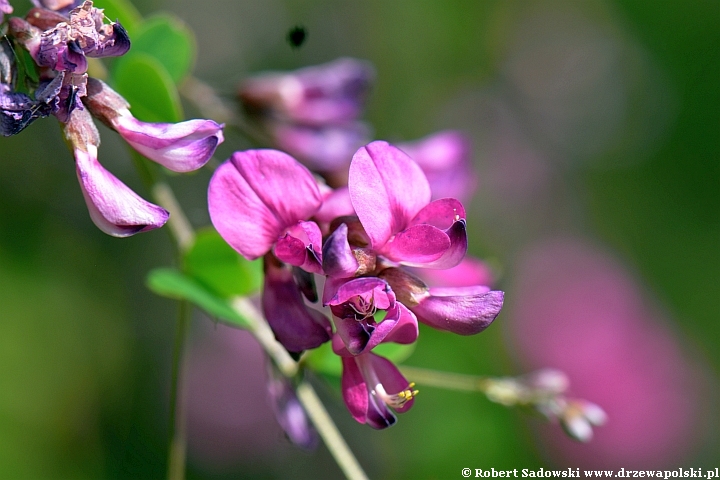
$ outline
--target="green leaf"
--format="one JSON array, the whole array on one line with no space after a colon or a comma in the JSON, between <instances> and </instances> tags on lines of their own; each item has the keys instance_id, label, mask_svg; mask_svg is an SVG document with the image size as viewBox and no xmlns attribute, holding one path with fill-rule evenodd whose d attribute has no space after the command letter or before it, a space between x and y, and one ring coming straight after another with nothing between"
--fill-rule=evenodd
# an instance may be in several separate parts
<instances>
[{"instance_id":1,"label":"green leaf","mask_svg":"<svg viewBox=\"0 0 720 480\"><path fill-rule=\"evenodd\" d=\"M187 25L177 18L168 14L163 14L149 18L140 25L135 35L131 38L132 46L129 54L143 53L152 56L163 65L176 85L180 83L191 70L195 61L196 49L196 44L194 35Z\"/></svg>"},{"instance_id":2,"label":"green leaf","mask_svg":"<svg viewBox=\"0 0 720 480\"><path fill-rule=\"evenodd\" d=\"M396 364L401 363L407 359L414 352L417 342L411 344L405 345L394 343L382 343L376 346L372 351L374 353L388 359Z\"/></svg>"},{"instance_id":3,"label":"green leaf","mask_svg":"<svg viewBox=\"0 0 720 480\"><path fill-rule=\"evenodd\" d=\"M227 298L240 295L244 296L254 293L259 290L262 284L262 264L260 260L252 261L246 260L224 241L214 228L208 227L197 232L195 242L184 258L185 271L220 297Z\"/></svg>"},{"instance_id":4,"label":"green leaf","mask_svg":"<svg viewBox=\"0 0 720 480\"><path fill-rule=\"evenodd\" d=\"M179 122L182 118L182 110L178 91L166 69L158 60L151 56L143 53L134 53L120 58L115 62L112 74L111 83L116 90L130 103L132 112L138 119L148 122Z\"/></svg>"},{"instance_id":5,"label":"green leaf","mask_svg":"<svg viewBox=\"0 0 720 480\"><path fill-rule=\"evenodd\" d=\"M219 298L195 280L174 269L162 268L153 270L148 274L147 285L156 294L170 298L187 300L204 310L209 314L220 319L231 323L242 328L248 328L248 322L234 310L225 299Z\"/></svg>"},{"instance_id":6,"label":"green leaf","mask_svg":"<svg viewBox=\"0 0 720 480\"><path fill-rule=\"evenodd\" d=\"M314 370L321 373L339 377L342 372L342 364L339 356L332 351L331 342L327 342L306 354L304 361Z\"/></svg>"},{"instance_id":7,"label":"green leaf","mask_svg":"<svg viewBox=\"0 0 720 480\"><path fill-rule=\"evenodd\" d=\"M93 3L95 7L104 9L104 15L111 21L119 21L131 36L132 43L132 36L136 31L138 26L142 21L142 16L131 2L127 0L97 0Z\"/></svg>"}]
</instances>

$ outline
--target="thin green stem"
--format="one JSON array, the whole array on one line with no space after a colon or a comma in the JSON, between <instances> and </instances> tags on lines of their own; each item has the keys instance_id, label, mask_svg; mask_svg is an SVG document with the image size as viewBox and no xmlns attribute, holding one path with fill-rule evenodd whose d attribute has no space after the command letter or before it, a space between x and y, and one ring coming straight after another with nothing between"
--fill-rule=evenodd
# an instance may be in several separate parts
<instances>
[{"instance_id":1,"label":"thin green stem","mask_svg":"<svg viewBox=\"0 0 720 480\"><path fill-rule=\"evenodd\" d=\"M169 441L167 480L184 480L185 476L186 441L186 418L184 414L183 381L183 359L189 327L191 309L187 301L181 300L179 304L173 352L170 399Z\"/></svg>"},{"instance_id":2,"label":"thin green stem","mask_svg":"<svg viewBox=\"0 0 720 480\"><path fill-rule=\"evenodd\" d=\"M338 465L349 480L362 480L368 478L312 387L306 380L302 380L296 388L298 398L321 437ZM233 309L250 323L249 329L275 363L282 374L289 378L297 376L299 372L298 364L275 338L273 333L266 321L257 309L247 298L239 297L233 301Z\"/></svg>"},{"instance_id":3,"label":"thin green stem","mask_svg":"<svg viewBox=\"0 0 720 480\"><path fill-rule=\"evenodd\" d=\"M420 385L454 390L482 392L486 394L490 383L487 377L468 375L438 371L414 367L400 366L401 371L408 377Z\"/></svg>"},{"instance_id":4,"label":"thin green stem","mask_svg":"<svg viewBox=\"0 0 720 480\"><path fill-rule=\"evenodd\" d=\"M297 387L296 392L299 399L329 450L348 480L363 480L368 478L334 423L328 413L312 386L306 381L302 381Z\"/></svg>"}]
</instances>

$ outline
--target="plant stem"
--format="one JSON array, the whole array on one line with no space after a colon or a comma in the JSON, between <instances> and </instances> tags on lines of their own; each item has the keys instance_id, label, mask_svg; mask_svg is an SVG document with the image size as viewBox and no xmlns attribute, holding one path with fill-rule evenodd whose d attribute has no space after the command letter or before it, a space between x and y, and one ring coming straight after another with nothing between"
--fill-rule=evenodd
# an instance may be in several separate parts
<instances>
[{"instance_id":1,"label":"plant stem","mask_svg":"<svg viewBox=\"0 0 720 480\"><path fill-rule=\"evenodd\" d=\"M414 367L400 366L400 369L406 376L411 378L420 385L448 389L454 390L482 392L485 393L489 385L488 378L484 377L437 371Z\"/></svg>"},{"instance_id":2,"label":"plant stem","mask_svg":"<svg viewBox=\"0 0 720 480\"><path fill-rule=\"evenodd\" d=\"M189 326L191 309L187 301L181 300L179 304L173 352L170 399L169 441L167 480L181 480L185 479L186 437L186 419L184 406L183 385L183 358Z\"/></svg>"},{"instance_id":3,"label":"plant stem","mask_svg":"<svg viewBox=\"0 0 720 480\"><path fill-rule=\"evenodd\" d=\"M311 385L303 379L296 388L298 398L334 459L345 475L348 480L360 480L367 479L366 475ZM256 307L247 298L239 297L234 300L232 305L236 312L246 319L250 325L250 330L276 364L281 373L289 378L295 377L299 372L298 364L275 338L271 329Z\"/></svg>"},{"instance_id":4,"label":"plant stem","mask_svg":"<svg viewBox=\"0 0 720 480\"><path fill-rule=\"evenodd\" d=\"M297 387L296 392L299 399L329 450L348 480L362 480L368 478L334 423L328 413L312 386L306 381L302 381Z\"/></svg>"}]
</instances>

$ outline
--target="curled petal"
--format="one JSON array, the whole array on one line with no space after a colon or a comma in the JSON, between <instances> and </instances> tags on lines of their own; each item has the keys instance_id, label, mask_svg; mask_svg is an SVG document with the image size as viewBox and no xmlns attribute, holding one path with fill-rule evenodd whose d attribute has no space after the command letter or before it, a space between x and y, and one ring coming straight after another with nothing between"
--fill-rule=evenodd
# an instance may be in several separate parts
<instances>
[{"instance_id":1,"label":"curled petal","mask_svg":"<svg viewBox=\"0 0 720 480\"><path fill-rule=\"evenodd\" d=\"M127 32L123 26L119 22L114 22L108 25L104 25L100 28L98 42L92 50L86 52L87 57L114 57L121 56L128 52L131 46L130 39Z\"/></svg>"},{"instance_id":2,"label":"curled petal","mask_svg":"<svg viewBox=\"0 0 720 480\"><path fill-rule=\"evenodd\" d=\"M466 219L466 212L461 202L453 198L443 198L432 202L423 207L411 221L410 225L425 224L429 224L443 230L450 228L455 222Z\"/></svg>"},{"instance_id":3,"label":"curled petal","mask_svg":"<svg viewBox=\"0 0 720 480\"><path fill-rule=\"evenodd\" d=\"M414 342L418 335L417 319L404 305L396 302L395 295L386 282L376 277L364 277L350 280L339 287L336 293L328 303L333 313L337 318L336 325L338 334L342 339L348 351L355 356L370 351L379 344L383 342L393 342L407 344ZM378 323L373 316L379 310L385 310L386 314L383 320Z\"/></svg>"},{"instance_id":4,"label":"curled petal","mask_svg":"<svg viewBox=\"0 0 720 480\"><path fill-rule=\"evenodd\" d=\"M322 242L321 233L318 226L315 222L302 222L302 221L287 230L286 234L277 241L274 252L278 259L291 265L300 267L309 272L322 274L322 253L320 249Z\"/></svg>"},{"instance_id":5,"label":"curled petal","mask_svg":"<svg viewBox=\"0 0 720 480\"><path fill-rule=\"evenodd\" d=\"M381 253L390 260L412 266L424 266L440 259L451 246L451 241L447 234L443 231L431 225L422 224L420 225L415 225L399 233L389 242L382 248Z\"/></svg>"},{"instance_id":6,"label":"curled petal","mask_svg":"<svg viewBox=\"0 0 720 480\"><path fill-rule=\"evenodd\" d=\"M306 450L312 450L318 445L318 435L310 422L304 409L297 398L291 381L280 373L274 364L270 362L269 369L268 392L272 408L279 423L292 443Z\"/></svg>"},{"instance_id":7,"label":"curled petal","mask_svg":"<svg viewBox=\"0 0 720 480\"><path fill-rule=\"evenodd\" d=\"M451 268L457 266L463 259L467 252L468 244L465 220L461 219L453 224L445 233L451 245L443 252L442 256L435 260L421 265L426 268L443 269Z\"/></svg>"},{"instance_id":8,"label":"curled petal","mask_svg":"<svg viewBox=\"0 0 720 480\"><path fill-rule=\"evenodd\" d=\"M350 247L348 240L348 229L347 224L343 223L325 240L323 247L323 269L326 275L343 278L349 278L354 276L360 266Z\"/></svg>"},{"instance_id":9,"label":"curled petal","mask_svg":"<svg viewBox=\"0 0 720 480\"><path fill-rule=\"evenodd\" d=\"M148 123L139 121L132 116L129 111L125 111L111 120L113 128L136 150L144 156L173 171L180 172L187 172L199 169L211 158L216 148L224 139L222 131L223 126L211 120L196 119L174 124L164 123Z\"/></svg>"},{"instance_id":10,"label":"curled petal","mask_svg":"<svg viewBox=\"0 0 720 480\"><path fill-rule=\"evenodd\" d=\"M208 204L210 216L213 224L220 234L231 246L248 259L254 259L266 254L286 229L312 216L319 207L322 200L315 180L310 172L288 155L274 150L250 150L234 153L232 158L219 166L210 181L208 193Z\"/></svg>"},{"instance_id":11,"label":"curled petal","mask_svg":"<svg viewBox=\"0 0 720 480\"><path fill-rule=\"evenodd\" d=\"M383 357L377 355L371 354L369 358L372 368L387 394L394 395L408 388L409 382L391 361ZM409 410L414 405L414 399L411 398L401 406L395 406L394 409L399 413L403 413Z\"/></svg>"},{"instance_id":12,"label":"curled petal","mask_svg":"<svg viewBox=\"0 0 720 480\"><path fill-rule=\"evenodd\" d=\"M431 196L429 184L419 166L402 151L382 141L375 141L361 148L354 155L350 166L348 187L353 206L375 249L381 249L393 235L407 228L413 218L429 203Z\"/></svg>"},{"instance_id":13,"label":"curled petal","mask_svg":"<svg viewBox=\"0 0 720 480\"><path fill-rule=\"evenodd\" d=\"M301 292L294 280L290 269L277 263L275 259L266 257L265 266L266 272L262 298L262 303L264 314L278 341L290 352L300 352L317 347L329 340L331 333L331 326L329 321L321 312L308 308L304 303Z\"/></svg>"},{"instance_id":14,"label":"curled petal","mask_svg":"<svg viewBox=\"0 0 720 480\"><path fill-rule=\"evenodd\" d=\"M100 165L96 157L97 153L95 147L90 146L87 151L76 148L75 155L78 179L92 220L101 230L110 235L118 237L124 237L161 227L168 220L169 214L165 209L144 200Z\"/></svg>"},{"instance_id":15,"label":"curled petal","mask_svg":"<svg viewBox=\"0 0 720 480\"><path fill-rule=\"evenodd\" d=\"M437 329L444 330L463 335L471 335L481 332L490 325L499 313L503 305L504 293L500 291L482 291L487 287L465 287L467 288L439 289L431 288L428 295L412 308L419 321Z\"/></svg>"}]
</instances>

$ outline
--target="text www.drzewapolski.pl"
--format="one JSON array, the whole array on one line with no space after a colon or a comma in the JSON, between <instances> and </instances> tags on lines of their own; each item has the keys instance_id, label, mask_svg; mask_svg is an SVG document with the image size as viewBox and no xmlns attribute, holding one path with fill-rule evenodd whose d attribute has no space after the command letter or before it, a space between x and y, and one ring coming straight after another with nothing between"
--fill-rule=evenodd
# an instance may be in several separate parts
<instances>
[{"instance_id":1,"label":"text www.drzewapolski.pl","mask_svg":"<svg viewBox=\"0 0 720 480\"><path fill-rule=\"evenodd\" d=\"M706 480L715 479L720 479L720 469L716 467L715 469L687 468L680 468L672 470L627 470L623 468L617 471L611 470L584 470L570 468L562 470L548 470L541 468L537 470L527 469L497 470L493 468L489 469L479 469L463 468L461 473L464 478L578 478L653 478L667 480L674 478L701 478Z\"/></svg>"}]
</instances>

